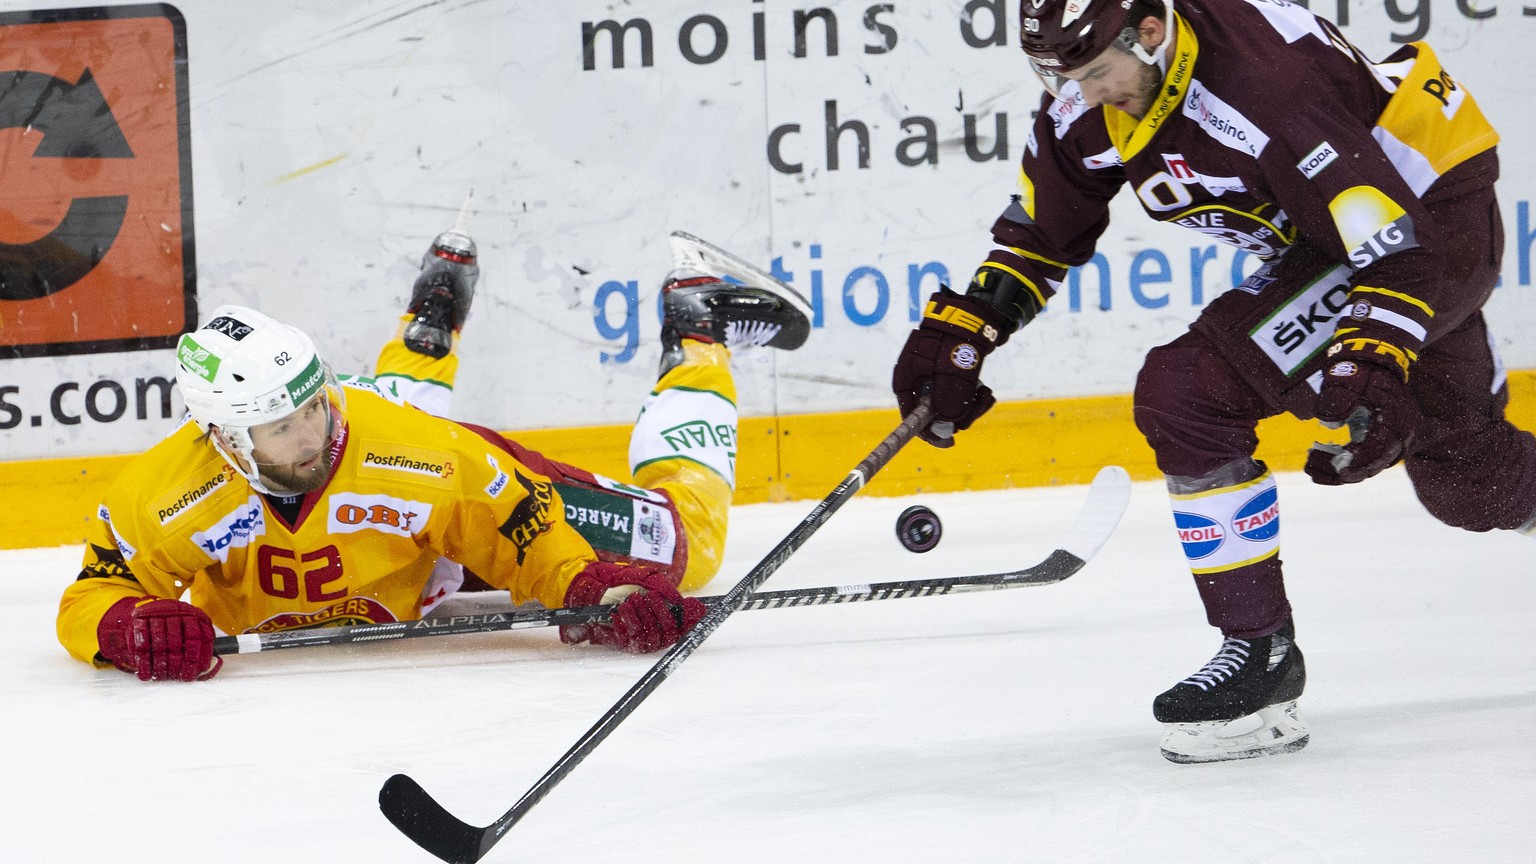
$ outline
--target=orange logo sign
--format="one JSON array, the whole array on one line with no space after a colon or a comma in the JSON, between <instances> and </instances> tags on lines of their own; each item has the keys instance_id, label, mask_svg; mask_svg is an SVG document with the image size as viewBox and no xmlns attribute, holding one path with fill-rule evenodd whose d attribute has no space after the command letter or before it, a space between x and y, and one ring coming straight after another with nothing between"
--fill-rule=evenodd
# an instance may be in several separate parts
<instances>
[{"instance_id":1,"label":"orange logo sign","mask_svg":"<svg viewBox=\"0 0 1536 864\"><path fill-rule=\"evenodd\" d=\"M0 13L0 189L5 190L0 210L0 357L72 354L171 347L179 333L190 329L196 317L185 22L172 5L148 5Z\"/></svg>"}]
</instances>

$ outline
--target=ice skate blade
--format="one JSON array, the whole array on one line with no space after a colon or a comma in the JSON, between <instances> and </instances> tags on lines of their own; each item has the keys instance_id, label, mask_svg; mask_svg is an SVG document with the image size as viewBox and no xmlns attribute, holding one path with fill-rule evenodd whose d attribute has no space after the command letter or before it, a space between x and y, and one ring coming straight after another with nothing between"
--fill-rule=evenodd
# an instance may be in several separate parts
<instances>
[{"instance_id":1,"label":"ice skate blade","mask_svg":"<svg viewBox=\"0 0 1536 864\"><path fill-rule=\"evenodd\" d=\"M1292 700L1267 707L1254 714L1235 720L1170 725L1161 742L1161 754L1170 761L1181 764L1196 764L1244 759L1295 752L1305 747L1309 740L1309 731L1297 714L1296 702Z\"/></svg>"}]
</instances>

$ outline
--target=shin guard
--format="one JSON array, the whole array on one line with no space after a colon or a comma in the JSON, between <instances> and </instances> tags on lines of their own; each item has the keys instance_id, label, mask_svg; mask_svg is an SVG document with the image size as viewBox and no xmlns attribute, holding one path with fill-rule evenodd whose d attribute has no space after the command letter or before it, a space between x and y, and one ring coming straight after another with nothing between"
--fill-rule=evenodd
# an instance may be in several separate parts
<instances>
[{"instance_id":1,"label":"shin guard","mask_svg":"<svg viewBox=\"0 0 1536 864\"><path fill-rule=\"evenodd\" d=\"M1245 460L1247 473L1260 472L1255 478L1239 481L1229 467L1209 478L1167 478L1177 532L1211 624L1231 636L1250 638L1266 634L1284 622L1289 615L1279 558L1279 516L1277 487L1272 474L1260 463Z\"/></svg>"}]
</instances>

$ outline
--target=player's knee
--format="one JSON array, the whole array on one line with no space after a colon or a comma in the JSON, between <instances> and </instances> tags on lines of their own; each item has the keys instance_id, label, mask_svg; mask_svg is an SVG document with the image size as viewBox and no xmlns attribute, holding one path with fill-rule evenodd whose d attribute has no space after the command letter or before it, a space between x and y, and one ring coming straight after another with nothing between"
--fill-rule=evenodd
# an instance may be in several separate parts
<instances>
[{"instance_id":1,"label":"player's knee","mask_svg":"<svg viewBox=\"0 0 1536 864\"><path fill-rule=\"evenodd\" d=\"M1257 441L1253 431L1257 417L1251 417L1238 390L1243 386L1222 376L1229 365L1204 340L1183 338L1150 351L1137 378L1133 399L1133 415L1135 423L1156 455L1158 466L1165 474L1198 477L1251 454Z\"/></svg>"},{"instance_id":2,"label":"player's knee","mask_svg":"<svg viewBox=\"0 0 1536 864\"><path fill-rule=\"evenodd\" d=\"M1472 472L1440 462L1409 457L1404 463L1418 500L1432 516L1449 526L1476 532L1484 532L1499 528L1516 528L1533 516L1531 512L1518 513L1488 494L1490 487L1474 476L1480 472Z\"/></svg>"},{"instance_id":3,"label":"player's knee","mask_svg":"<svg viewBox=\"0 0 1536 864\"><path fill-rule=\"evenodd\" d=\"M1200 401L1197 382L1189 370L1190 363L1198 361L1198 351L1175 345L1162 345L1149 352L1137 377L1133 397L1133 412L1138 428L1156 449L1155 440L1165 437L1169 428L1178 425L1181 418L1188 414L1190 406Z\"/></svg>"}]
</instances>

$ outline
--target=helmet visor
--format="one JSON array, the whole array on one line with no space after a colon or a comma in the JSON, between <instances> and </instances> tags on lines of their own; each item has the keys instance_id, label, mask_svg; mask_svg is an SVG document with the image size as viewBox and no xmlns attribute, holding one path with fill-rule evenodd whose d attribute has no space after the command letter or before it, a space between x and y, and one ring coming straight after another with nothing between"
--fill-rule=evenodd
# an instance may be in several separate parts
<instances>
[{"instance_id":1,"label":"helmet visor","mask_svg":"<svg viewBox=\"0 0 1536 864\"><path fill-rule=\"evenodd\" d=\"M1065 80L1060 73L1059 69L1045 66L1033 56L1026 55L1030 68L1053 97L1059 97Z\"/></svg>"}]
</instances>

